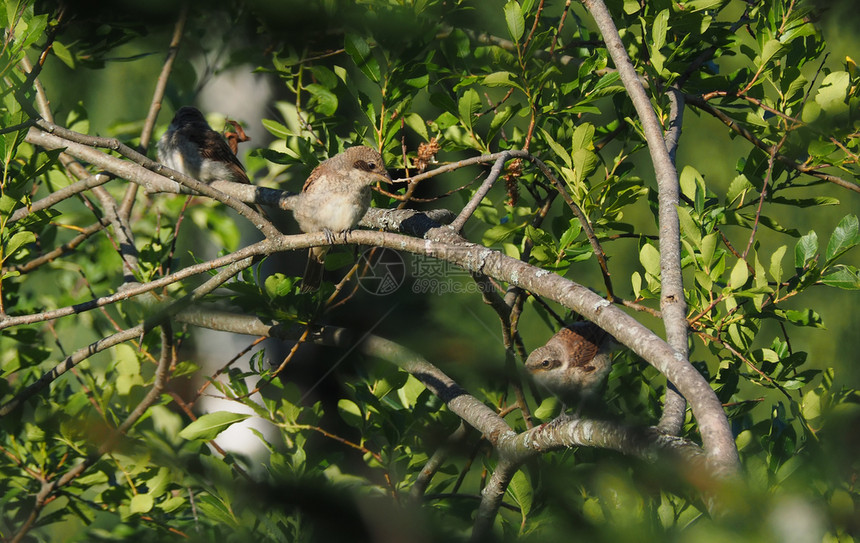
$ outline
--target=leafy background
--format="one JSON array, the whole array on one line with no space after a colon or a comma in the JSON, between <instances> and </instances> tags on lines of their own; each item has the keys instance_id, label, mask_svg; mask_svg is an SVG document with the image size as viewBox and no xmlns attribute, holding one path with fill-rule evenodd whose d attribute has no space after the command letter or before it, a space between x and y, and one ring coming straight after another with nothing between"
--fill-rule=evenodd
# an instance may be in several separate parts
<instances>
[{"instance_id":1,"label":"leafy background","mask_svg":"<svg viewBox=\"0 0 860 543\"><path fill-rule=\"evenodd\" d=\"M650 162L622 117L633 114L618 83L601 71L607 54L594 44L566 49L585 59L585 68L557 65L479 42L481 32L519 42L529 32L536 3L418 2L407 4L376 2L245 2L218 7L193 3L156 137L179 106L209 99L212 111L244 121L253 139L242 152L256 183L297 190L313 166L345 143L367 142L383 148L393 173L402 174L401 135L411 153L431 135L442 136L441 160L452 161L506 146L522 147L529 130L529 99L537 112L532 146L559 169L580 159L594 166L594 176L568 179L594 222L610 233L613 221L656 234L651 206L642 187L654 187ZM220 457L201 444L241 417L224 413L196 428L167 402L152 408L134 443L104 459L47 510L37 538L163 538L173 528L193 538L271 539L380 538L373 529L431 539L466 535L475 501L469 494L447 495L455 486L475 490L494 461L474 435L438 476L430 509L401 506L402 518L392 519L390 491L407 492L418 468L459 422L414 381L380 361L350 355L328 377L315 359L341 359L341 352L309 348L264 392L262 405L244 402L278 427L266 436L265 462L246 460L241 453ZM794 351L810 353L801 368L823 371L800 379L772 363L768 371L793 387L788 397L745 370L736 358L729 363L735 379L720 382L724 401L758 400L731 408L749 487L725 522L709 522L683 477L598 449L553 454L529 466L512 481L509 499L520 511L503 511L499 525L505 534L547 539L577 532L597 540L641 540L643 535L672 538L786 540L792 532L844 540L857 532L857 429L856 292L818 286L779 305L782 310L815 309L824 326L789 327ZM84 133L115 136L135 144L178 12L171 3L126 4L108 11L98 4L79 3L68 10L41 76L58 123ZM383 299L362 293L327 317L334 324L378 334L398 341L440 365L466 388L501 406L506 388L497 318L476 293L416 296L405 288ZM73 382L23 410L20 420L3 420L7 449L30 463L53 469L64 454L80 451L143 394L151 376L143 353L156 352L157 337L146 337L142 348L123 347L90 359ZM561 272L600 291L603 281L586 242L557 202L541 231L525 229L533 199L508 207L502 186L494 188L465 235L512 253L535 241L534 260L549 267L566 230L574 238ZM767 158L713 118L688 107L677 161L682 176L685 195L712 211L742 173L761 174ZM2 285L16 313L75 303L119 284L114 250L105 240L84 246L69 265ZM134 322L142 309L127 305L56 322L52 329L23 328L2 337L4 377L109 333L111 319ZM858 50L857 17L847 1L812 14L827 40L820 52L814 36L799 36L780 58L794 61L808 82L818 70L847 73L845 55ZM659 69L659 47L650 51L652 77L682 72L694 54L688 28L700 28L707 10L618 2L608 4L631 40L658 27L661 10L670 9L666 42L679 52ZM768 205L768 217L801 235L816 231L822 253L838 226L858 210L855 195L825 182L810 189L791 188L783 174L787 198L827 198L826 206ZM754 3L754 34L714 25L706 35L727 49L715 61L719 76L694 79L687 90L745 80L775 16L789 8L786 2ZM625 353L616 363L607 394L610 416L648 424L659 415L662 381L654 370ZM187 210L176 252L184 263L247 244L254 237L218 206L202 203ZM166 257L182 200L161 197L135 224L153 275ZM269 316L304 316L307 301L271 294L292 284L258 283L250 274L226 299ZM649 246L639 235L606 243L618 296L634 299L632 273L646 276ZM632 153L619 170L632 200L610 192L594 155L569 156L566 142L598 140L622 127L600 154L606 163L619 153ZM7 463L3 535L11 534L36 487L15 463ZM228 396L248 392L247 377L266 373L287 347L272 344L245 369L232 369L218 393ZM555 325L540 306L529 301L519 324L528 351L544 343ZM757 252L765 269L777 248L786 245L785 275L792 274L797 237L760 227ZM770 318L746 347L767 368L770 347L783 364L780 325ZM473 181L482 170L474 166L421 185L417 197L446 193ZM694 338L694 361L714 377L731 358ZM189 372L208 357L209 337L187 333L181 355ZM600 41L583 8L574 4L564 38ZM857 93L849 117L825 116L814 134L856 134ZM565 4L548 1L534 42L546 49ZM77 201L57 206L57 225L85 224L89 212ZM303 255L267 260L264 274L299 275ZM710 2L722 21L736 21L749 6L742 2ZM418 207L459 209L467 200L468 190ZM42 225L41 243L63 240L67 230ZM745 226L727 226L724 232L738 247L749 234ZM185 395L200 385L177 372L172 385ZM320 428L365 447L357 452L321 435ZM775 67L762 77L779 88L790 75ZM263 122L240 116L246 103L261 105ZM49 171L42 187L69 183L57 169ZM265 483L252 485L234 475L237 464ZM803 133L788 146L800 155L813 136ZM498 103L511 88L512 96L498 111L488 113L486 98ZM449 269L445 279L468 288L469 278ZM346 49L344 53L301 63L319 51ZM745 120L766 135L774 126L746 116ZM22 145L18 156L38 165L35 152ZM858 267L857 250L844 254L842 264ZM95 390L99 409L89 410L86 389ZM34 13L57 13L52 3L38 3ZM731 259L721 283L735 283ZM655 330L662 330L658 320L635 314ZM788 105L796 108L806 88L799 88ZM391 207L397 203L377 195L376 205ZM690 268L686 284L701 291ZM50 25L33 34L39 46ZM192 505L185 489L201 490ZM23 4L5 3L7 16ZM523 185L538 177L527 170ZM314 128L303 131L300 115ZM334 510L343 522L329 522Z\"/></svg>"}]
</instances>

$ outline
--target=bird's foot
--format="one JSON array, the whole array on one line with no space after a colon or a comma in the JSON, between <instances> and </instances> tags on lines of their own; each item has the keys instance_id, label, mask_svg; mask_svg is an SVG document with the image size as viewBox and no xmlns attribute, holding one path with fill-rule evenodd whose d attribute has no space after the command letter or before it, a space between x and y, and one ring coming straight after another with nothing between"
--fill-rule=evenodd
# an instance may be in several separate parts
<instances>
[{"instance_id":1,"label":"bird's foot","mask_svg":"<svg viewBox=\"0 0 860 543\"><path fill-rule=\"evenodd\" d=\"M329 229L324 227L323 232L327 242L329 245L333 245L335 240L334 233Z\"/></svg>"}]
</instances>

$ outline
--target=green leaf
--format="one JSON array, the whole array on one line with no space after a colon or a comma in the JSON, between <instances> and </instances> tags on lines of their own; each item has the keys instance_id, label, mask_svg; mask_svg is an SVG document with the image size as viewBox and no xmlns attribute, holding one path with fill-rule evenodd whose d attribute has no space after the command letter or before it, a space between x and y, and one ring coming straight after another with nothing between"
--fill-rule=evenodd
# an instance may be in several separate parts
<instances>
[{"instance_id":1,"label":"green leaf","mask_svg":"<svg viewBox=\"0 0 860 543\"><path fill-rule=\"evenodd\" d=\"M547 421L557 416L561 408L561 402L554 396L547 396L536 409L534 412L534 416L539 420L543 421Z\"/></svg>"},{"instance_id":2,"label":"green leaf","mask_svg":"<svg viewBox=\"0 0 860 543\"><path fill-rule=\"evenodd\" d=\"M858 219L856 215L847 215L839 223L831 236L825 251L826 262L830 262L859 243L860 243L860 228L858 228Z\"/></svg>"},{"instance_id":3,"label":"green leaf","mask_svg":"<svg viewBox=\"0 0 860 543\"><path fill-rule=\"evenodd\" d=\"M52 45L52 49L57 58L61 60L64 64L70 68L75 69L75 64L74 57L67 47L59 41L55 40Z\"/></svg>"},{"instance_id":4,"label":"green leaf","mask_svg":"<svg viewBox=\"0 0 860 543\"><path fill-rule=\"evenodd\" d=\"M829 197L820 197L797 199L792 199L779 196L771 198L771 202L798 207L827 206L840 204L840 199Z\"/></svg>"},{"instance_id":5,"label":"green leaf","mask_svg":"<svg viewBox=\"0 0 860 543\"><path fill-rule=\"evenodd\" d=\"M113 350L113 356L116 361L116 369L118 376L115 381L117 393L124 396L128 394L135 385L143 386L144 382L140 373L141 369L137 352L129 344L119 344Z\"/></svg>"},{"instance_id":6,"label":"green leaf","mask_svg":"<svg viewBox=\"0 0 860 543\"><path fill-rule=\"evenodd\" d=\"M856 268L852 266L838 264L828 269L828 273L821 278L821 282L826 285L847 290L860 290L860 271Z\"/></svg>"},{"instance_id":7,"label":"green leaf","mask_svg":"<svg viewBox=\"0 0 860 543\"><path fill-rule=\"evenodd\" d=\"M798 270L804 268L810 260L816 256L818 249L818 243L817 234L813 231L811 231L807 234L799 239L795 247L795 266Z\"/></svg>"},{"instance_id":8,"label":"green leaf","mask_svg":"<svg viewBox=\"0 0 860 543\"><path fill-rule=\"evenodd\" d=\"M368 43L362 38L353 34L347 34L345 37L345 49L359 69L370 79L375 82L381 81L381 74L378 62L373 56Z\"/></svg>"},{"instance_id":9,"label":"green leaf","mask_svg":"<svg viewBox=\"0 0 860 543\"><path fill-rule=\"evenodd\" d=\"M525 29L525 25L524 16L521 7L518 2L511 0L504 7L505 18L510 36L516 43L521 39Z\"/></svg>"},{"instance_id":10,"label":"green leaf","mask_svg":"<svg viewBox=\"0 0 860 543\"><path fill-rule=\"evenodd\" d=\"M760 58L760 65L765 65L774 57L780 54L785 47L778 39L772 39L764 44Z\"/></svg>"},{"instance_id":11,"label":"green leaf","mask_svg":"<svg viewBox=\"0 0 860 543\"><path fill-rule=\"evenodd\" d=\"M727 2L727 0L692 0L692 1L684 3L684 11L692 13L698 11L716 9Z\"/></svg>"},{"instance_id":12,"label":"green leaf","mask_svg":"<svg viewBox=\"0 0 860 543\"><path fill-rule=\"evenodd\" d=\"M150 511L154 505L154 498L149 494L138 494L133 496L130 502L130 509L131 513L145 513Z\"/></svg>"},{"instance_id":13,"label":"green leaf","mask_svg":"<svg viewBox=\"0 0 860 543\"><path fill-rule=\"evenodd\" d=\"M273 120L266 119L262 119L261 123L271 134L279 138L286 138L294 135L292 131L284 125Z\"/></svg>"},{"instance_id":14,"label":"green leaf","mask_svg":"<svg viewBox=\"0 0 860 543\"><path fill-rule=\"evenodd\" d=\"M426 388L423 383L417 379L412 375L409 375L405 385L397 389L397 393L402 405L407 408L411 408L415 406L418 397Z\"/></svg>"},{"instance_id":15,"label":"green leaf","mask_svg":"<svg viewBox=\"0 0 860 543\"><path fill-rule=\"evenodd\" d=\"M516 88L520 90L524 89L516 82L511 80L515 75L507 71L498 71L490 74L484 77L483 84L490 87L495 87L499 86Z\"/></svg>"},{"instance_id":16,"label":"green leaf","mask_svg":"<svg viewBox=\"0 0 860 543\"><path fill-rule=\"evenodd\" d=\"M525 520L530 512L533 502L533 488L523 470L518 470L513 476L508 487L507 491L520 508L522 516Z\"/></svg>"},{"instance_id":17,"label":"green leaf","mask_svg":"<svg viewBox=\"0 0 860 543\"><path fill-rule=\"evenodd\" d=\"M771 254L769 270L770 275L777 283L781 282L782 274L782 267L781 263L787 249L787 245L782 245Z\"/></svg>"},{"instance_id":18,"label":"green leaf","mask_svg":"<svg viewBox=\"0 0 860 543\"><path fill-rule=\"evenodd\" d=\"M26 231L22 231L14 234L7 243L3 253L3 261L4 261L14 254L22 245L36 242L36 235L32 232Z\"/></svg>"},{"instance_id":19,"label":"green leaf","mask_svg":"<svg viewBox=\"0 0 860 543\"><path fill-rule=\"evenodd\" d=\"M738 259L730 274L729 287L733 290L737 290L743 287L747 280L749 275L747 266L745 261L741 259Z\"/></svg>"},{"instance_id":20,"label":"green leaf","mask_svg":"<svg viewBox=\"0 0 860 543\"><path fill-rule=\"evenodd\" d=\"M679 182L682 194L694 202L697 200L697 191L704 183L701 174L694 168L688 165L684 167L679 176Z\"/></svg>"},{"instance_id":21,"label":"green leaf","mask_svg":"<svg viewBox=\"0 0 860 543\"><path fill-rule=\"evenodd\" d=\"M594 148L593 143L593 139L595 131L595 127L590 123L586 122L577 126L571 138L571 151L584 150L590 150Z\"/></svg>"},{"instance_id":22,"label":"green leaf","mask_svg":"<svg viewBox=\"0 0 860 543\"><path fill-rule=\"evenodd\" d=\"M774 314L798 326L808 326L820 328L824 328L820 315L812 309L804 309L802 310L775 310Z\"/></svg>"},{"instance_id":23,"label":"green leaf","mask_svg":"<svg viewBox=\"0 0 860 543\"><path fill-rule=\"evenodd\" d=\"M702 238L700 250L702 261L702 265L709 268L713 260L714 252L716 248L718 237L718 233L711 233Z\"/></svg>"},{"instance_id":24,"label":"green leaf","mask_svg":"<svg viewBox=\"0 0 860 543\"><path fill-rule=\"evenodd\" d=\"M427 125L423 118L417 113L412 113L403 117L405 124L411 128L425 141L429 141L429 136L427 130Z\"/></svg>"},{"instance_id":25,"label":"green leaf","mask_svg":"<svg viewBox=\"0 0 860 543\"><path fill-rule=\"evenodd\" d=\"M429 83L429 74L425 74L417 77L405 79L405 83L408 85L415 88L422 89L426 88Z\"/></svg>"},{"instance_id":26,"label":"green leaf","mask_svg":"<svg viewBox=\"0 0 860 543\"><path fill-rule=\"evenodd\" d=\"M652 42L651 47L655 50L661 49L665 44L666 34L668 29L669 11L668 9L662 9L655 18L652 29Z\"/></svg>"},{"instance_id":27,"label":"green leaf","mask_svg":"<svg viewBox=\"0 0 860 543\"><path fill-rule=\"evenodd\" d=\"M242 414L223 411L218 412L210 413L202 416L187 426L179 433L179 437L188 440L212 440L220 433L236 423L251 417L247 414Z\"/></svg>"},{"instance_id":28,"label":"green leaf","mask_svg":"<svg viewBox=\"0 0 860 543\"><path fill-rule=\"evenodd\" d=\"M593 152L586 149L578 149L572 153L572 160L575 173L575 183L578 185L584 182L587 177L594 171L599 163L599 158L596 153Z\"/></svg>"},{"instance_id":29,"label":"green leaf","mask_svg":"<svg viewBox=\"0 0 860 543\"><path fill-rule=\"evenodd\" d=\"M291 293L295 282L294 278L286 276L282 273L278 272L267 277L264 282L264 287L267 295L273 299L285 296Z\"/></svg>"},{"instance_id":30,"label":"green leaf","mask_svg":"<svg viewBox=\"0 0 860 543\"><path fill-rule=\"evenodd\" d=\"M841 71L839 72L833 72L825 76L815 98L815 102L826 112L831 115L836 115L848 112L849 106L847 102L847 98L851 83L851 79L848 72Z\"/></svg>"},{"instance_id":31,"label":"green leaf","mask_svg":"<svg viewBox=\"0 0 860 543\"><path fill-rule=\"evenodd\" d=\"M460 118L466 127L471 131L473 116L479 112L481 106L480 97L475 89L468 89L459 100L458 106L458 110Z\"/></svg>"},{"instance_id":32,"label":"green leaf","mask_svg":"<svg viewBox=\"0 0 860 543\"><path fill-rule=\"evenodd\" d=\"M336 95L324 86L316 84L310 84L304 88L312 95L309 104L317 113L327 117L331 116L336 112L338 105L338 100Z\"/></svg>"},{"instance_id":33,"label":"green leaf","mask_svg":"<svg viewBox=\"0 0 860 543\"><path fill-rule=\"evenodd\" d=\"M516 231L523 227L513 221L508 221L499 225L495 225L485 231L482 236L482 243L487 246L493 246L500 242L504 241Z\"/></svg>"},{"instance_id":34,"label":"green leaf","mask_svg":"<svg viewBox=\"0 0 860 543\"><path fill-rule=\"evenodd\" d=\"M490 124L490 131L489 129L487 140L492 140L500 128L512 118L519 108L519 106L507 106L503 108L497 108Z\"/></svg>"},{"instance_id":35,"label":"green leaf","mask_svg":"<svg viewBox=\"0 0 860 543\"><path fill-rule=\"evenodd\" d=\"M364 418L360 408L356 403L348 399L340 399L337 405L339 414L344 421L351 426L361 429L364 425Z\"/></svg>"},{"instance_id":36,"label":"green leaf","mask_svg":"<svg viewBox=\"0 0 860 543\"><path fill-rule=\"evenodd\" d=\"M635 298L639 298L642 287L642 278L639 272L634 272L631 276L631 284L633 293Z\"/></svg>"},{"instance_id":37,"label":"green leaf","mask_svg":"<svg viewBox=\"0 0 860 543\"><path fill-rule=\"evenodd\" d=\"M728 206L734 203L737 199L746 195L746 193L754 188L745 175L741 174L734 178L729 187L726 196L726 205ZM742 199L740 203L744 202Z\"/></svg>"},{"instance_id":38,"label":"green leaf","mask_svg":"<svg viewBox=\"0 0 860 543\"><path fill-rule=\"evenodd\" d=\"M647 272L655 277L659 277L660 273L660 255L658 250L652 244L645 243L640 250L640 260L646 272Z\"/></svg>"},{"instance_id":39,"label":"green leaf","mask_svg":"<svg viewBox=\"0 0 860 543\"><path fill-rule=\"evenodd\" d=\"M683 235L693 243L695 247L701 249L702 243L702 237L698 223L693 219L689 211L686 207L676 206L680 225Z\"/></svg>"},{"instance_id":40,"label":"green leaf","mask_svg":"<svg viewBox=\"0 0 860 543\"><path fill-rule=\"evenodd\" d=\"M572 163L570 155L566 149L561 145L545 130L541 127L538 127L546 142L558 158L562 159L568 168L572 168Z\"/></svg>"}]
</instances>

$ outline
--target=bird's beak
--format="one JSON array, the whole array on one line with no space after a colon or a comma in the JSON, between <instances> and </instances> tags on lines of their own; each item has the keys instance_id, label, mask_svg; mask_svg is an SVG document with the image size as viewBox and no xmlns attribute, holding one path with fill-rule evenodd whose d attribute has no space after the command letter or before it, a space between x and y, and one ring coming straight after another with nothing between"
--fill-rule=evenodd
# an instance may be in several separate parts
<instances>
[{"instance_id":1,"label":"bird's beak","mask_svg":"<svg viewBox=\"0 0 860 543\"><path fill-rule=\"evenodd\" d=\"M383 174L378 174L377 176L377 180L383 183L390 184L392 184L392 180L390 176L386 170L386 172L383 176Z\"/></svg>"}]
</instances>

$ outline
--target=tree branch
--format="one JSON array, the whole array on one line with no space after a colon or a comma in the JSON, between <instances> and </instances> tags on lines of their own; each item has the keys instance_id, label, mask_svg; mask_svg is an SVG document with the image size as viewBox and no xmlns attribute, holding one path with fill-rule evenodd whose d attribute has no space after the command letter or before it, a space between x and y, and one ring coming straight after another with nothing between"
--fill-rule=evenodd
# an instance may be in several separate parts
<instances>
[{"instance_id":1,"label":"tree branch","mask_svg":"<svg viewBox=\"0 0 860 543\"><path fill-rule=\"evenodd\" d=\"M678 354L676 363L692 369L688 359L688 334L681 262L680 226L676 207L679 202L679 183L676 169L663 138L663 131L649 98L630 60L609 12L602 0L582 0L596 22L642 125L658 184L661 285L661 309L668 343ZM679 433L683 418L683 407L680 400L672 390L671 384L667 384L665 410L659 426L672 434ZM730 447L735 447L732 439ZM729 445L727 440L722 446Z\"/></svg>"},{"instance_id":2,"label":"tree branch","mask_svg":"<svg viewBox=\"0 0 860 543\"><path fill-rule=\"evenodd\" d=\"M8 415L19 406L21 402L37 393L73 367L97 353L124 342L141 336L150 330L159 325L184 308L199 300L251 264L253 259L249 257L233 263L183 297L156 312L142 323L138 325L98 340L68 356L60 363L33 383L17 394L8 402L0 407L0 417Z\"/></svg>"}]
</instances>

